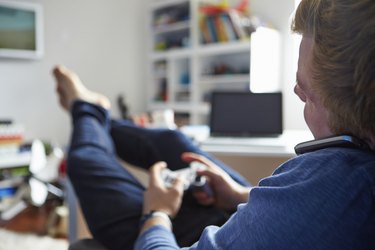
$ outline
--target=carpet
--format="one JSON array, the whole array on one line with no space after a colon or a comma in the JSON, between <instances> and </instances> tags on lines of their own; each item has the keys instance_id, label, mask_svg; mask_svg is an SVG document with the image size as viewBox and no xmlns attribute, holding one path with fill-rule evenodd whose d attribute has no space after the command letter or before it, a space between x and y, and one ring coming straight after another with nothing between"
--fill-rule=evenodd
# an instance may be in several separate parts
<instances>
[{"instance_id":1,"label":"carpet","mask_svg":"<svg viewBox=\"0 0 375 250\"><path fill-rule=\"evenodd\" d=\"M54 239L50 237L46 236L39 236L31 234L27 234L17 233L2 229L0 229L0 250L68 250L68 241L60 239Z\"/></svg>"}]
</instances>

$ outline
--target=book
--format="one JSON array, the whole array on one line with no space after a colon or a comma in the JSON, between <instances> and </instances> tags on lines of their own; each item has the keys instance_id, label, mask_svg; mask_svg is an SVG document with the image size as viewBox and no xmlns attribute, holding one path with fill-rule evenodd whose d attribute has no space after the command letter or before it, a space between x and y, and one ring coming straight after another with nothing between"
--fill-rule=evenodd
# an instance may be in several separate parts
<instances>
[{"instance_id":1,"label":"book","mask_svg":"<svg viewBox=\"0 0 375 250\"><path fill-rule=\"evenodd\" d=\"M214 43L220 41L218 40L217 31L215 25L213 16L207 16L206 18L208 29L209 30L212 42Z\"/></svg>"},{"instance_id":2,"label":"book","mask_svg":"<svg viewBox=\"0 0 375 250\"><path fill-rule=\"evenodd\" d=\"M28 165L23 165L25 166L14 167L8 168L4 168L0 169L0 188L2 183L6 180L12 180L17 178L21 178L31 175L30 170Z\"/></svg>"},{"instance_id":3,"label":"book","mask_svg":"<svg viewBox=\"0 0 375 250\"><path fill-rule=\"evenodd\" d=\"M219 42L224 42L228 41L228 37L223 23L220 15L216 15L212 18L214 18L215 27L217 32L217 37Z\"/></svg>"},{"instance_id":4,"label":"book","mask_svg":"<svg viewBox=\"0 0 375 250\"><path fill-rule=\"evenodd\" d=\"M249 38L250 36L245 28L244 21L245 23L243 16L235 10L229 10L228 13L228 15L230 19L233 26L234 32L235 32L237 37L241 40L245 40Z\"/></svg>"},{"instance_id":5,"label":"book","mask_svg":"<svg viewBox=\"0 0 375 250\"><path fill-rule=\"evenodd\" d=\"M199 24L201 33L202 43L212 43L213 39L210 31L208 25L207 18L206 16L201 18L200 19Z\"/></svg>"},{"instance_id":6,"label":"book","mask_svg":"<svg viewBox=\"0 0 375 250\"><path fill-rule=\"evenodd\" d=\"M9 168L19 167L22 166L26 166L30 164L32 156L31 150L27 151L15 152L6 154L2 154L0 158L0 169Z\"/></svg>"},{"instance_id":7,"label":"book","mask_svg":"<svg viewBox=\"0 0 375 250\"><path fill-rule=\"evenodd\" d=\"M234 29L233 25L230 19L228 14L226 13L224 13L220 15L220 17L224 26L224 28L226 32L228 41L234 41L239 39L239 38L236 33Z\"/></svg>"},{"instance_id":8,"label":"book","mask_svg":"<svg viewBox=\"0 0 375 250\"><path fill-rule=\"evenodd\" d=\"M0 180L0 193L2 189L18 187L19 186L25 181L25 178L21 176L17 177L16 177ZM1 198L1 194L0 196Z\"/></svg>"},{"instance_id":9,"label":"book","mask_svg":"<svg viewBox=\"0 0 375 250\"><path fill-rule=\"evenodd\" d=\"M7 186L5 187L0 187L0 199L13 196L16 192L18 187L16 186Z\"/></svg>"},{"instance_id":10,"label":"book","mask_svg":"<svg viewBox=\"0 0 375 250\"><path fill-rule=\"evenodd\" d=\"M14 124L11 122L3 123L5 122L0 122L0 149L4 148L3 147L16 145L18 146L22 143L24 135L24 129L22 125L18 124Z\"/></svg>"}]
</instances>

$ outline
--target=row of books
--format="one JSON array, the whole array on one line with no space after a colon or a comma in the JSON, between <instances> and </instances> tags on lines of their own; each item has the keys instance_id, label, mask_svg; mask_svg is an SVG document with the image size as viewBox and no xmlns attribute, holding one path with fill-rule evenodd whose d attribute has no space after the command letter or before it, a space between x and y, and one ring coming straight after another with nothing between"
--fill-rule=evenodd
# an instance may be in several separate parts
<instances>
[{"instance_id":1,"label":"row of books","mask_svg":"<svg viewBox=\"0 0 375 250\"><path fill-rule=\"evenodd\" d=\"M19 146L22 142L24 137L24 130L23 126L19 124L15 124L8 120L0 120L0 156L4 154L11 153L13 153L17 151Z\"/></svg>"},{"instance_id":2,"label":"row of books","mask_svg":"<svg viewBox=\"0 0 375 250\"><path fill-rule=\"evenodd\" d=\"M31 159L31 147L27 146L22 146L24 135L24 130L22 125L14 124L10 121L0 121L0 218L3 220L9 220L21 211L27 206L24 200L25 197L28 192L29 186L25 183L30 174L29 170L29 166Z\"/></svg>"},{"instance_id":3,"label":"row of books","mask_svg":"<svg viewBox=\"0 0 375 250\"><path fill-rule=\"evenodd\" d=\"M227 10L229 11L216 14L208 15L203 15L200 20L200 25L201 37L202 43L208 43L227 42L239 40L244 40L249 39L251 34L256 28L252 25L251 19L247 16L242 14L235 10Z\"/></svg>"}]
</instances>

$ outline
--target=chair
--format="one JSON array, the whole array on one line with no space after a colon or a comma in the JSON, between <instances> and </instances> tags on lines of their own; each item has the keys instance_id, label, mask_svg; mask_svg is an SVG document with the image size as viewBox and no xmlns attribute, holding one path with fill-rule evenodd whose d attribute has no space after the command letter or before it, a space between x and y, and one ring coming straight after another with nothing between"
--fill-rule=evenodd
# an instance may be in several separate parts
<instances>
[{"instance_id":1,"label":"chair","mask_svg":"<svg viewBox=\"0 0 375 250\"><path fill-rule=\"evenodd\" d=\"M75 242L71 244L70 245L68 249L69 250L109 250L106 248L97 241L94 239L90 239L86 238L88 239L82 239Z\"/></svg>"}]
</instances>

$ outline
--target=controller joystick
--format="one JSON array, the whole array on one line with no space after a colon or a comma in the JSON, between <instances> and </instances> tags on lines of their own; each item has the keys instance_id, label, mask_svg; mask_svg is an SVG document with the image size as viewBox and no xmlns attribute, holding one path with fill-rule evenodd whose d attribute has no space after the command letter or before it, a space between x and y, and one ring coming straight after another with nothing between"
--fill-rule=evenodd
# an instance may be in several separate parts
<instances>
[{"instance_id":1,"label":"controller joystick","mask_svg":"<svg viewBox=\"0 0 375 250\"><path fill-rule=\"evenodd\" d=\"M199 170L205 169L206 165L196 161L190 163L189 168L185 168L174 171L167 169L163 169L161 173L161 177L167 187L171 187L178 174L182 176L184 180L184 190L190 189L194 191L202 191L206 192L209 196L213 196L213 192L207 181L206 177L202 176L199 176L195 173Z\"/></svg>"}]
</instances>

